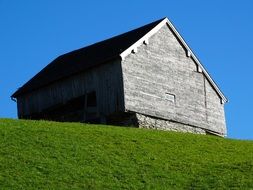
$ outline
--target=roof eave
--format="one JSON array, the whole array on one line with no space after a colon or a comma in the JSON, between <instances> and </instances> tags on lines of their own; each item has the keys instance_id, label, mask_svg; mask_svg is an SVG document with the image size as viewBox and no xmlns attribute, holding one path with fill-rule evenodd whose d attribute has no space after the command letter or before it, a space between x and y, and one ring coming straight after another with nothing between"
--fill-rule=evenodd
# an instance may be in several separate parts
<instances>
[{"instance_id":1,"label":"roof eave","mask_svg":"<svg viewBox=\"0 0 253 190\"><path fill-rule=\"evenodd\" d=\"M21 88L25 88L24 87L29 81L33 80L33 78L26 83L21 87L16 90L11 96L12 100L14 98L16 99L23 94L24 94L35 91L36 90L42 87L48 86L49 85L53 83L62 79L67 78L73 76L73 75L78 73L85 72L85 70L80 70L79 72L73 73L70 75L60 78L49 83L47 83L41 86L39 86L36 88L28 90L24 90ZM108 62L114 60L120 59L122 58L118 55L116 56L114 56L107 59L88 68L86 69L88 70L100 65L106 62Z\"/></svg>"}]
</instances>

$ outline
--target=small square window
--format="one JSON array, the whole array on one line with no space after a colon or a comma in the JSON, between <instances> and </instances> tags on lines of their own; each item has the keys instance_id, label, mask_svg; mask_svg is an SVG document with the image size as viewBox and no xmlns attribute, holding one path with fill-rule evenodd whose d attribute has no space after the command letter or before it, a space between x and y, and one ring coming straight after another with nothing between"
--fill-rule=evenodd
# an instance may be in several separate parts
<instances>
[{"instance_id":1,"label":"small square window","mask_svg":"<svg viewBox=\"0 0 253 190\"><path fill-rule=\"evenodd\" d=\"M175 95L170 93L165 93L165 98L166 100L171 102L174 103L175 103Z\"/></svg>"}]
</instances>

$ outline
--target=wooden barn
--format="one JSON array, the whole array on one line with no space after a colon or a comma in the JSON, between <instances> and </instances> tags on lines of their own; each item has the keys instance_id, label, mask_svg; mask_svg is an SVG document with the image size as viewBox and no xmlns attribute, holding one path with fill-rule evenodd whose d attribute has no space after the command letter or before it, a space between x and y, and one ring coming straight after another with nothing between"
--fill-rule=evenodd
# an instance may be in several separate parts
<instances>
[{"instance_id":1,"label":"wooden barn","mask_svg":"<svg viewBox=\"0 0 253 190\"><path fill-rule=\"evenodd\" d=\"M178 32L167 18L156 21L131 31L71 52L60 56L54 60L14 93L11 97L17 101L18 117L29 119L41 119L61 121L70 121L127 125L146 128L190 132L204 134L208 133L222 136L226 136L226 128L224 110L224 105L227 101L225 96Z\"/></svg>"}]
</instances>

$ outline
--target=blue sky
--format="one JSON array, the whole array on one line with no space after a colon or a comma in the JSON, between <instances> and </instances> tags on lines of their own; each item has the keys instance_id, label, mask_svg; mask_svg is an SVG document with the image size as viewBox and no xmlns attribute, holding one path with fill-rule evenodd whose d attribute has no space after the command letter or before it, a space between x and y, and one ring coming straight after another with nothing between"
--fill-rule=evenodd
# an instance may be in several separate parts
<instances>
[{"instance_id":1,"label":"blue sky","mask_svg":"<svg viewBox=\"0 0 253 190\"><path fill-rule=\"evenodd\" d=\"M0 117L17 118L16 105L10 98L11 94L56 57L62 54L130 30L166 16L170 19L217 83L229 100L225 107L229 138L246 139L253 139L253 129L252 124L253 110L253 65L252 61L253 49L253 10L253 1L247 0L236 1L226 0L214 0L210 1L192 0L165 1L161 0L151 1L144 0L130 1L109 0L105 1L99 0L46 0L40 1L28 0L24 1L14 0L0 0L0 98Z\"/></svg>"}]
</instances>

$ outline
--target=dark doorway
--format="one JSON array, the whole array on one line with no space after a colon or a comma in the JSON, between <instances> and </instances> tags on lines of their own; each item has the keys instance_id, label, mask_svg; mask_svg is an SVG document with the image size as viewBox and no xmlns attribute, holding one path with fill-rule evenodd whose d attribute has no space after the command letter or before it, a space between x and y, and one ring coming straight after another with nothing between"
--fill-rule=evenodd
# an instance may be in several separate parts
<instances>
[{"instance_id":1,"label":"dark doorway","mask_svg":"<svg viewBox=\"0 0 253 190\"><path fill-rule=\"evenodd\" d=\"M99 115L98 113L97 98L96 91L92 91L88 93L87 92L86 101L85 117L85 121L91 123L99 123L100 121Z\"/></svg>"}]
</instances>

